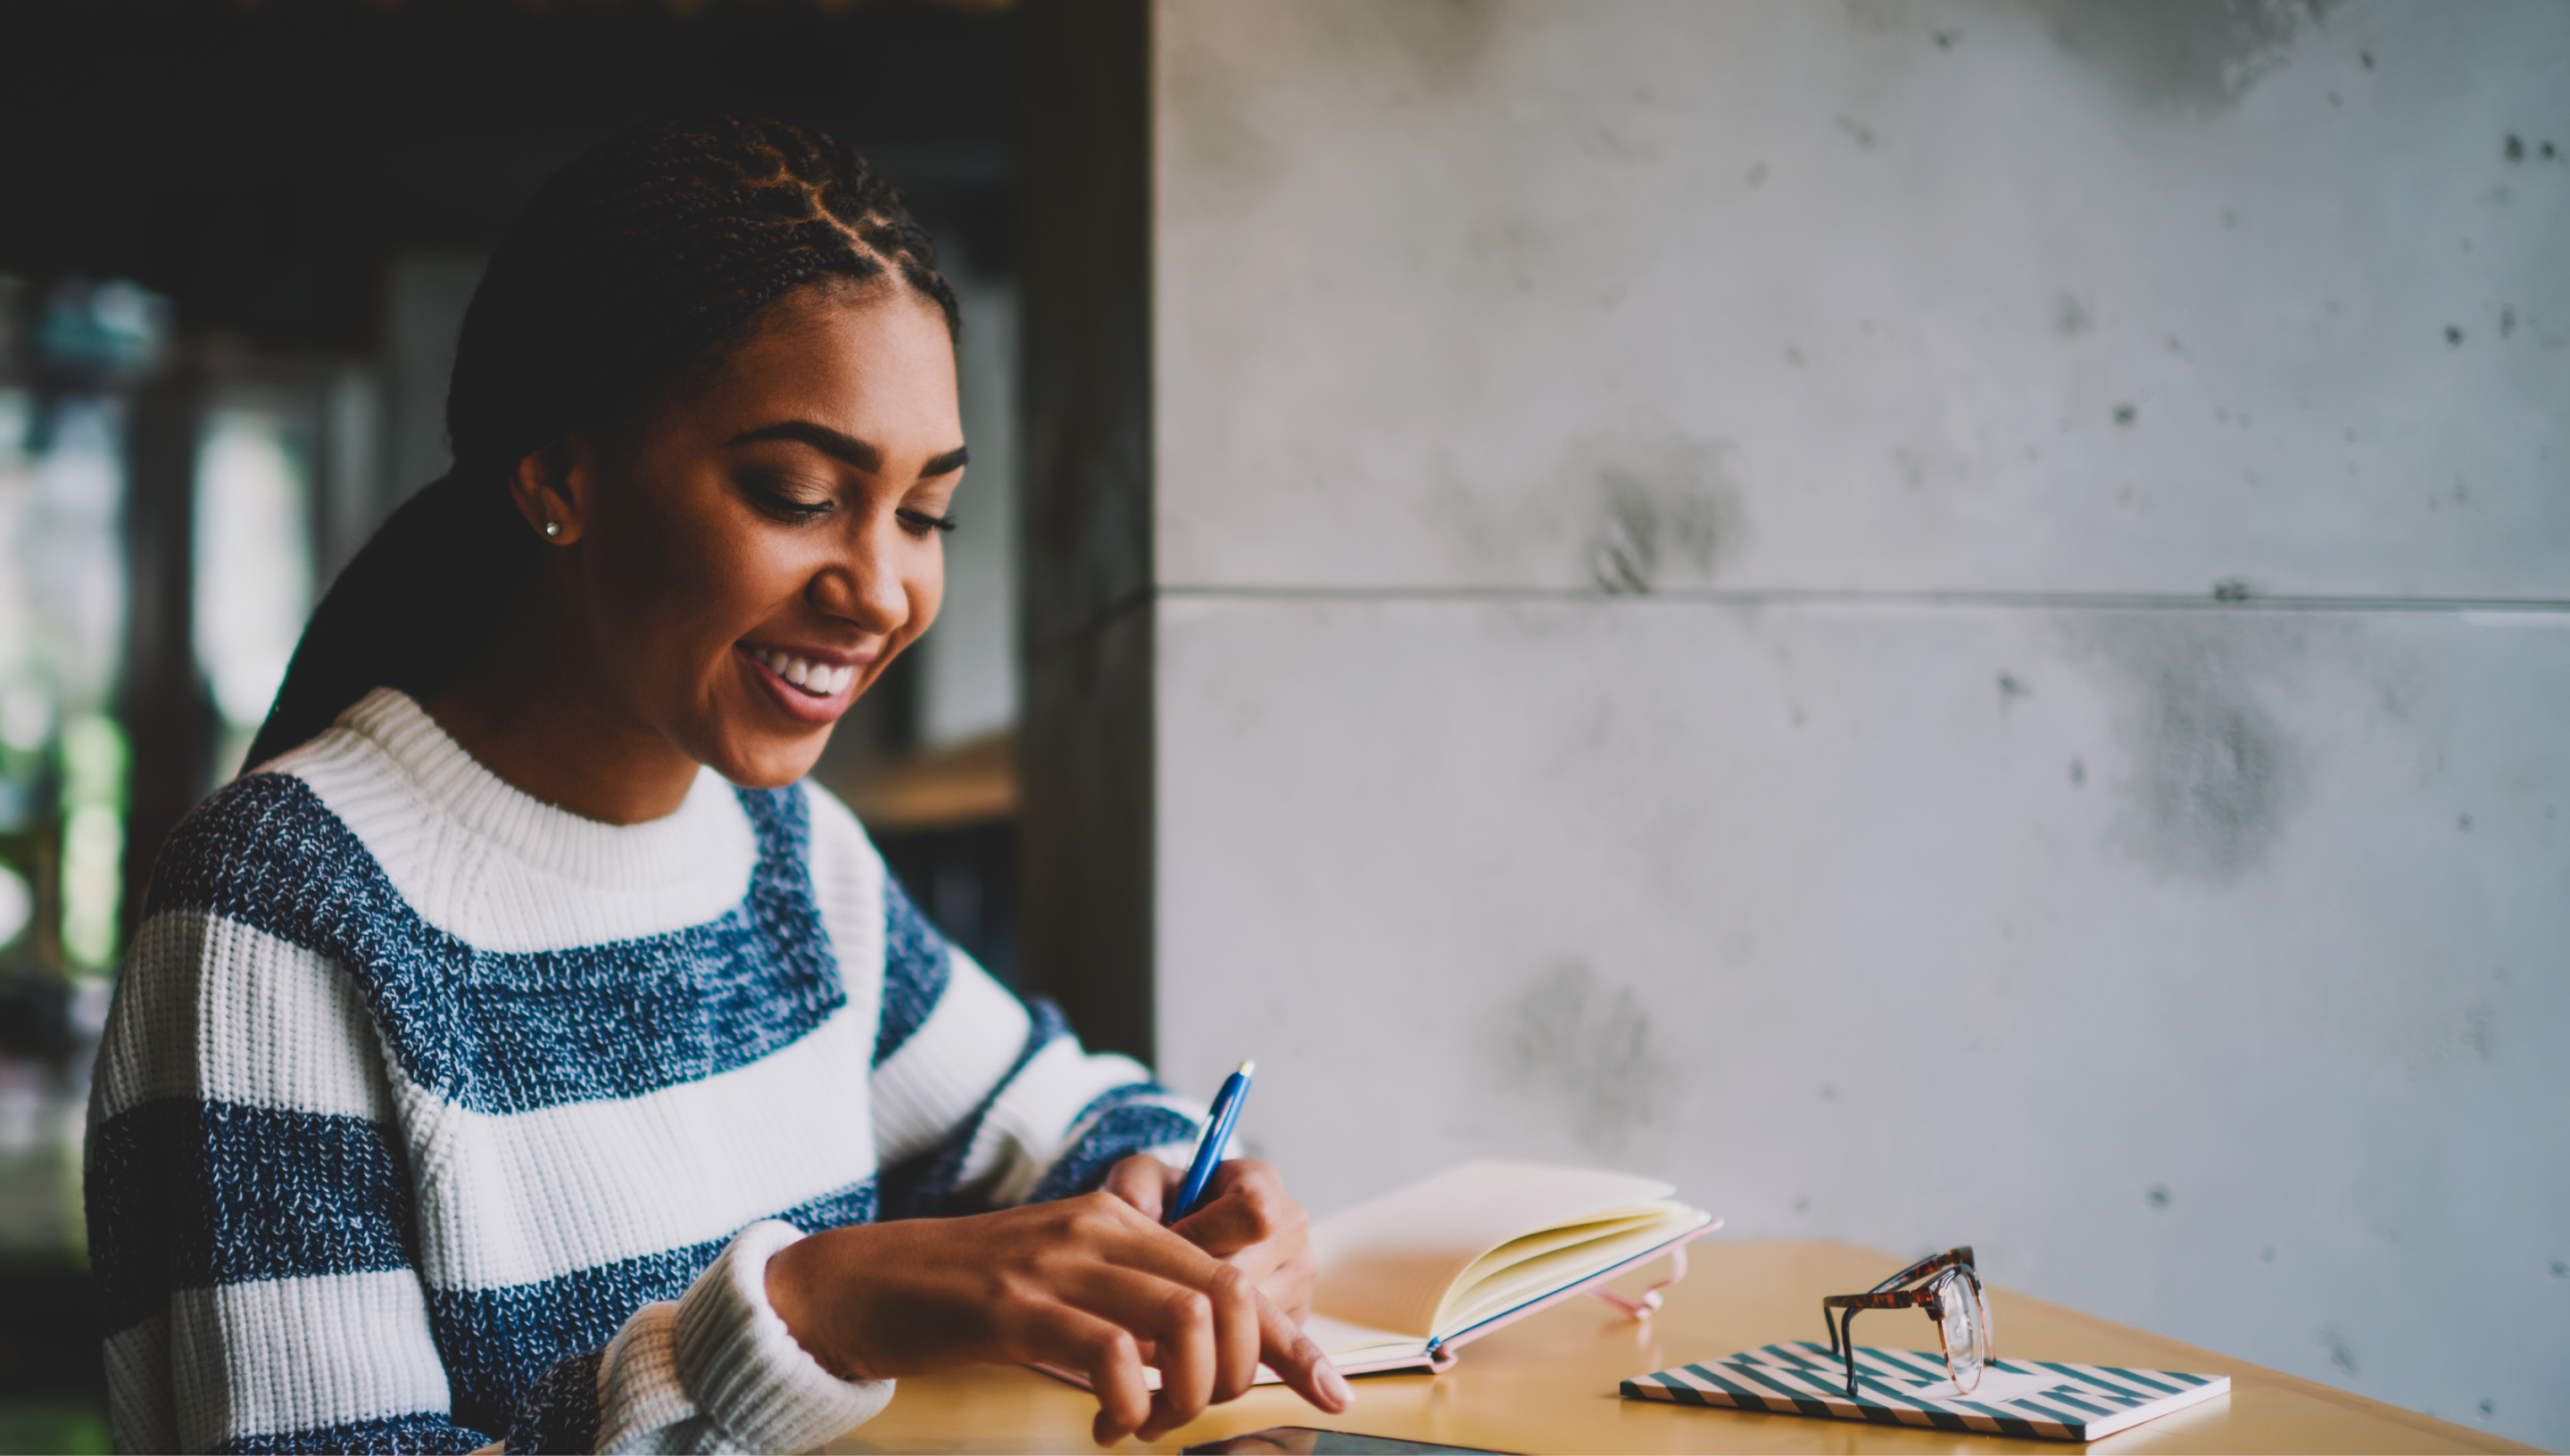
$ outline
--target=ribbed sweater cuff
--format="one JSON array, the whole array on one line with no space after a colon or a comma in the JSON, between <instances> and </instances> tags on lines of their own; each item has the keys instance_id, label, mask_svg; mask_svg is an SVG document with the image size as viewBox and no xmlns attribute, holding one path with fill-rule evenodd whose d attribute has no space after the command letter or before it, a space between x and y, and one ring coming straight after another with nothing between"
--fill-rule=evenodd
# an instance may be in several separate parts
<instances>
[{"instance_id":1,"label":"ribbed sweater cuff","mask_svg":"<svg viewBox=\"0 0 2570 1456\"><path fill-rule=\"evenodd\" d=\"M767 1301L764 1273L771 1257L803 1236L789 1225L771 1219L744 1229L692 1285L676 1306L673 1346L677 1376L697 1407L745 1451L806 1452L879 1413L893 1396L894 1381L842 1380L822 1368L797 1342Z\"/></svg>"}]
</instances>

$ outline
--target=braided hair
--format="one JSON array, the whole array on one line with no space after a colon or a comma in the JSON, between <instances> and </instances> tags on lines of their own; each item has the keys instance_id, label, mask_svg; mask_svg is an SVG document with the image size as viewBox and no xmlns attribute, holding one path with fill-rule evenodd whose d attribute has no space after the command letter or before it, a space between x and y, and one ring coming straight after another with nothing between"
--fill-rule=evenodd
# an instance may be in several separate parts
<instances>
[{"instance_id":1,"label":"braided hair","mask_svg":"<svg viewBox=\"0 0 2570 1456\"><path fill-rule=\"evenodd\" d=\"M763 312L797 291L905 289L939 307L952 335L961 325L955 293L937 270L934 246L896 191L848 146L802 125L716 114L649 121L599 144L551 177L493 254L463 320L446 408L455 468L395 512L340 574L309 620L247 762L260 764L314 736L375 686L393 686L424 702L476 658L526 596L543 550L510 500L509 482L520 460L579 429L613 428L641 413L658 393L701 377L752 334Z\"/></svg>"}]
</instances>

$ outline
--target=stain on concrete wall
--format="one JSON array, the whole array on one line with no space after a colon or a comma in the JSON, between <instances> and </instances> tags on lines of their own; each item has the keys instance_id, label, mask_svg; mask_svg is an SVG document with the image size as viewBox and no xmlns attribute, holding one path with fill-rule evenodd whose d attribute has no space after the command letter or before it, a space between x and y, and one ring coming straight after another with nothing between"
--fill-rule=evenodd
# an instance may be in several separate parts
<instances>
[{"instance_id":1,"label":"stain on concrete wall","mask_svg":"<svg viewBox=\"0 0 2570 1456\"><path fill-rule=\"evenodd\" d=\"M1739 488L1730 478L1725 444L1677 436L1664 427L1626 432L1598 432L1574 447L1567 469L1588 474L1596 503L1594 523L1587 542L1587 572L1596 589L1612 594L1637 594L1674 586L1702 586L1715 580L1718 562L1736 552L1747 526Z\"/></svg>"},{"instance_id":2,"label":"stain on concrete wall","mask_svg":"<svg viewBox=\"0 0 2570 1456\"><path fill-rule=\"evenodd\" d=\"M1424 90L1435 96L1459 93L1475 83L1500 20L1499 0L1384 0L1366 8L1371 27L1351 27L1347 37L1351 49L1361 54L1382 47L1401 57Z\"/></svg>"},{"instance_id":3,"label":"stain on concrete wall","mask_svg":"<svg viewBox=\"0 0 2570 1456\"><path fill-rule=\"evenodd\" d=\"M2309 625L2290 619L2196 612L2114 613L2083 628L2084 645L2106 670L2108 689L2118 703L2114 732L2121 763L2113 788L2121 806L2105 843L2157 875L2213 888L2237 885L2278 853L2298 811L2314 790L2312 750L2285 726L2269 699L2292 700L2295 661L2309 650Z\"/></svg>"},{"instance_id":4,"label":"stain on concrete wall","mask_svg":"<svg viewBox=\"0 0 2570 1456\"><path fill-rule=\"evenodd\" d=\"M2235 105L2262 78L2286 62L2302 34L2320 25L2336 0L2031 0L2062 51L2145 106L2199 113L2219 111Z\"/></svg>"},{"instance_id":5,"label":"stain on concrete wall","mask_svg":"<svg viewBox=\"0 0 2570 1456\"><path fill-rule=\"evenodd\" d=\"M1648 1002L1634 987L1610 982L1575 960L1540 973L1485 1017L1487 1091L1516 1102L1526 1117L1560 1123L1581 1155L1603 1161L1634 1153L1638 1143L1652 1141L1672 1100L1675 1066Z\"/></svg>"}]
</instances>

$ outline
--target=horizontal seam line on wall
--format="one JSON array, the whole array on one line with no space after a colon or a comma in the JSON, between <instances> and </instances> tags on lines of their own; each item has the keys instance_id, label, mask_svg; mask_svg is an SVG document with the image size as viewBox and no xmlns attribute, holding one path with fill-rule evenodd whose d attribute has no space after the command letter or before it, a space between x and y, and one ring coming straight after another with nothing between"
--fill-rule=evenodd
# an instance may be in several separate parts
<instances>
[{"instance_id":1,"label":"horizontal seam line on wall","mask_svg":"<svg viewBox=\"0 0 2570 1456\"><path fill-rule=\"evenodd\" d=\"M2570 613L2570 600L2487 598L2251 595L2238 597L2137 593L1677 589L1627 593L1574 588L1499 587L1170 586L1156 588L1161 597L1192 599L1398 601L1756 605L1978 606L2108 609L2515 612Z\"/></svg>"}]
</instances>

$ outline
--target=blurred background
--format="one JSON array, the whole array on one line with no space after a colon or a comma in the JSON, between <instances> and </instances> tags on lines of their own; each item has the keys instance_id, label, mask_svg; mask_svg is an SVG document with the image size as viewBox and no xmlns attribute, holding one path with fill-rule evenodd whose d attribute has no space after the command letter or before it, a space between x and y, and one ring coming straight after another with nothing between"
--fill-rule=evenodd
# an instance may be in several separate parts
<instances>
[{"instance_id":1,"label":"blurred background","mask_svg":"<svg viewBox=\"0 0 2570 1456\"><path fill-rule=\"evenodd\" d=\"M968 4L731 4L148 0L10 6L0 28L0 1450L107 1449L83 1253L77 1158L91 1049L159 843L190 807L236 772L316 595L388 513L448 466L442 411L455 335L488 251L546 174L621 125L662 111L708 104L807 120L863 147L935 232L970 323L963 386L975 464L949 550L950 604L936 632L894 667L839 735L823 777L857 803L922 905L997 972L1013 974L1014 801L1007 736L1016 719L1014 21L1004 7Z\"/></svg>"},{"instance_id":2,"label":"blurred background","mask_svg":"<svg viewBox=\"0 0 2570 1456\"><path fill-rule=\"evenodd\" d=\"M442 471L446 361L484 254L545 173L628 120L697 103L800 117L857 144L907 191L963 294L968 483L941 621L844 723L818 775L853 803L922 906L989 966L1195 1095L1252 1054L1266 1083L1245 1132L1320 1214L1468 1155L1562 1159L1665 1175L1745 1238L1845 1238L1897 1259L1970 1241L1996 1282L2525 1441L2570 1442L2570 3L2404 0L25 0L0 22L0 1449L105 1449L76 1168L90 1047L159 842L240 759L314 596L390 509Z\"/></svg>"}]
</instances>

